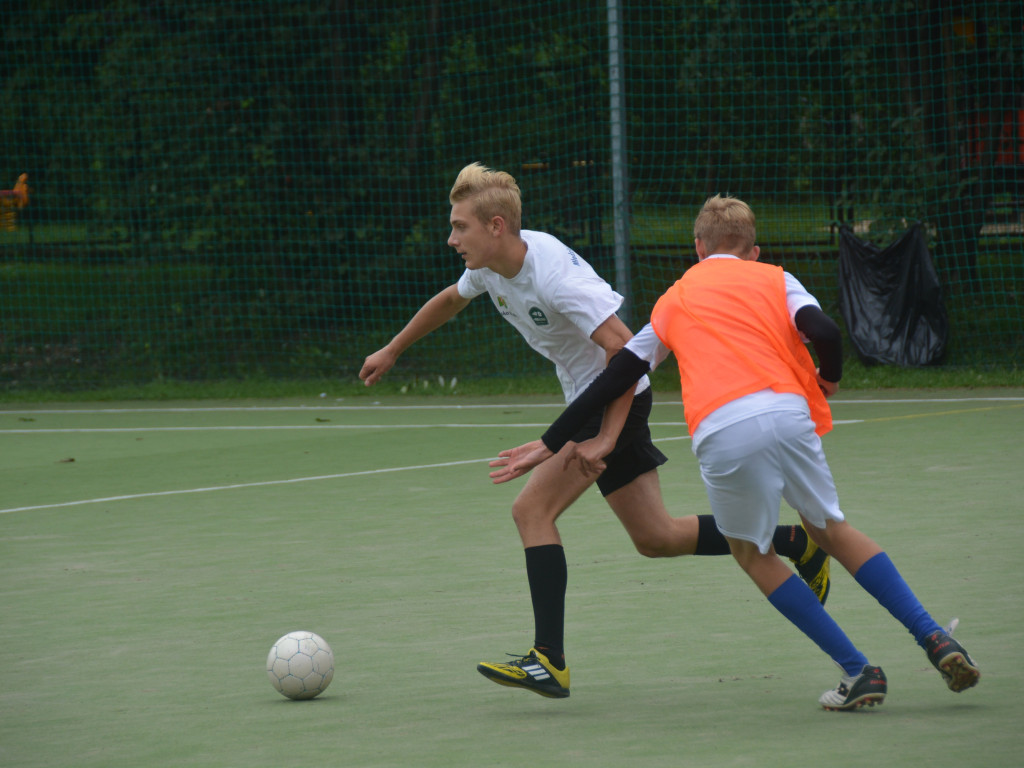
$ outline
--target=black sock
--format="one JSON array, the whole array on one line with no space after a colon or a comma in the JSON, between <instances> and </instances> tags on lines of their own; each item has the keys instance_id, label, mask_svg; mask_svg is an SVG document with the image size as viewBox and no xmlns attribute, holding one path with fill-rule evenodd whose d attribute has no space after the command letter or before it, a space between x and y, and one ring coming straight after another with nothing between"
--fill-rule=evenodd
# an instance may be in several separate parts
<instances>
[{"instance_id":1,"label":"black sock","mask_svg":"<svg viewBox=\"0 0 1024 768\"><path fill-rule=\"evenodd\" d=\"M727 541L718 529L712 515L698 515L698 523L699 527L697 544L694 554L706 556L719 555L729 555L731 551Z\"/></svg>"},{"instance_id":2,"label":"black sock","mask_svg":"<svg viewBox=\"0 0 1024 768\"><path fill-rule=\"evenodd\" d=\"M526 564L535 621L535 632L534 647L545 655L557 669L564 669L564 628L565 596L567 584L567 565L563 547L557 544L525 548Z\"/></svg>"},{"instance_id":3,"label":"black sock","mask_svg":"<svg viewBox=\"0 0 1024 768\"><path fill-rule=\"evenodd\" d=\"M699 529L695 555L709 556L730 554L730 549L727 541L716 526L712 515L698 515ZM773 537L773 544L777 554L788 558L799 559L804 553L807 547L808 537L805 530L800 525L781 525L776 527L776 531Z\"/></svg>"},{"instance_id":4,"label":"black sock","mask_svg":"<svg viewBox=\"0 0 1024 768\"><path fill-rule=\"evenodd\" d=\"M808 541L808 536L805 530L799 525L790 525L786 526L780 525L776 529L773 539L773 543L776 553L781 556L798 560L802 557L806 549Z\"/></svg>"}]
</instances>

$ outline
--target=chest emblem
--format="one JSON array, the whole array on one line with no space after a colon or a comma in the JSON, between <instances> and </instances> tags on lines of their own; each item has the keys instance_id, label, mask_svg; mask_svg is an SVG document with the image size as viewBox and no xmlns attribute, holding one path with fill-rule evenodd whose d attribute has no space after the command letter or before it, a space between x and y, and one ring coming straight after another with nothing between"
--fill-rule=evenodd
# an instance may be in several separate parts
<instances>
[{"instance_id":1,"label":"chest emblem","mask_svg":"<svg viewBox=\"0 0 1024 768\"><path fill-rule=\"evenodd\" d=\"M529 315L533 322L538 326L544 326L549 324L549 320L541 309L537 307L534 307L529 310Z\"/></svg>"}]
</instances>

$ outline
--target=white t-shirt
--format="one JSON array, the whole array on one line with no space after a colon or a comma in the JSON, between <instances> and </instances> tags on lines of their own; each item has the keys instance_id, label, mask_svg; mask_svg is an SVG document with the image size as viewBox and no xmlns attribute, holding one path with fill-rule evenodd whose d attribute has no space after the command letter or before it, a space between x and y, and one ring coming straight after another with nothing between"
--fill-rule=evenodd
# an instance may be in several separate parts
<instances>
[{"instance_id":1,"label":"white t-shirt","mask_svg":"<svg viewBox=\"0 0 1024 768\"><path fill-rule=\"evenodd\" d=\"M605 350L589 338L594 331L620 308L623 298L602 279L585 260L556 238L546 233L524 230L519 233L527 248L523 267L515 277L507 279L487 268L465 271L457 283L460 296L470 300L486 292L501 315L515 327L533 349L554 363L567 402L571 402L606 366ZM637 387L637 393L648 387L646 376Z\"/></svg>"},{"instance_id":2,"label":"white t-shirt","mask_svg":"<svg viewBox=\"0 0 1024 768\"><path fill-rule=\"evenodd\" d=\"M805 398L799 395L788 393L777 393L769 388L736 399L711 412L701 422L693 436L694 451L705 436L741 420L769 411L797 409L809 414L809 408ZM672 351L663 344L649 322L626 345L627 349L650 364L653 371ZM800 308L810 305L820 308L820 304L793 275L784 271L788 312L795 328L795 317ZM730 255L714 255L707 258L737 258Z\"/></svg>"}]
</instances>

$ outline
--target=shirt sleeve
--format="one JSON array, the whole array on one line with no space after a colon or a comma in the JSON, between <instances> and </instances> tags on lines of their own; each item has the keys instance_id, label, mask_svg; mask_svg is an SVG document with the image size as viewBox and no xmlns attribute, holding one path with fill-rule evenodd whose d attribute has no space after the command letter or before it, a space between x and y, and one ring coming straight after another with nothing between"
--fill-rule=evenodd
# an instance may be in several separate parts
<instances>
[{"instance_id":1,"label":"shirt sleeve","mask_svg":"<svg viewBox=\"0 0 1024 768\"><path fill-rule=\"evenodd\" d=\"M795 320L796 313L803 307L809 305L814 306L820 309L820 304L816 298L806 290L797 278L788 272L784 272L786 286L787 306L791 320Z\"/></svg>"},{"instance_id":2,"label":"shirt sleeve","mask_svg":"<svg viewBox=\"0 0 1024 768\"><path fill-rule=\"evenodd\" d=\"M596 331L598 327L619 310L623 302L623 297L612 289L608 283L595 274L591 276L582 276L561 280L551 293L553 308L573 323L588 338Z\"/></svg>"},{"instance_id":3,"label":"shirt sleeve","mask_svg":"<svg viewBox=\"0 0 1024 768\"><path fill-rule=\"evenodd\" d=\"M642 360L646 361L652 371L667 358L671 351L658 337L651 324L647 323L624 347L631 351L634 355Z\"/></svg>"},{"instance_id":4,"label":"shirt sleeve","mask_svg":"<svg viewBox=\"0 0 1024 768\"><path fill-rule=\"evenodd\" d=\"M457 282L457 289L461 297L465 299L472 299L486 292L486 288L474 273L473 270L466 269ZM483 270L477 270L478 273Z\"/></svg>"},{"instance_id":5,"label":"shirt sleeve","mask_svg":"<svg viewBox=\"0 0 1024 768\"><path fill-rule=\"evenodd\" d=\"M784 272L786 289L787 308L792 324L796 326L795 318L798 311L807 305L820 309L820 305L817 299L805 289L798 279L788 272ZM810 340L801 332L801 339L805 344Z\"/></svg>"}]
</instances>

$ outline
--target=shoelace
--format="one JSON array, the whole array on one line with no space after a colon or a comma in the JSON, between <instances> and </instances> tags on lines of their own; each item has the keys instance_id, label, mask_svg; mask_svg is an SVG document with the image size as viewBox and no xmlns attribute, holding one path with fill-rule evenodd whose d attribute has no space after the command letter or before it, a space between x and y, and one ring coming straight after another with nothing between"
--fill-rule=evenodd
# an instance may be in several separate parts
<instances>
[{"instance_id":1,"label":"shoelace","mask_svg":"<svg viewBox=\"0 0 1024 768\"><path fill-rule=\"evenodd\" d=\"M535 657L530 655L526 655L511 653L506 652L506 655L516 660L516 662L521 663L528 661L540 661Z\"/></svg>"}]
</instances>

